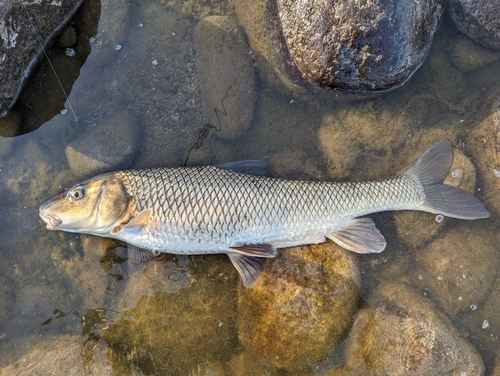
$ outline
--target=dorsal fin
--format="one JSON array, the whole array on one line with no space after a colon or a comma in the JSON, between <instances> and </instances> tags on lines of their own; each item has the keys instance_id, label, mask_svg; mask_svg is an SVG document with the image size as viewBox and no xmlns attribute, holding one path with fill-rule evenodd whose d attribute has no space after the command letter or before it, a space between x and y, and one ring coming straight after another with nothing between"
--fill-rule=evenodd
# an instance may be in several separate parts
<instances>
[{"instance_id":1,"label":"dorsal fin","mask_svg":"<svg viewBox=\"0 0 500 376\"><path fill-rule=\"evenodd\" d=\"M240 161L235 161L216 164L215 167L226 170L231 170L236 172L241 173L252 175L263 176L269 176L269 162L265 160L242 160Z\"/></svg>"}]
</instances>

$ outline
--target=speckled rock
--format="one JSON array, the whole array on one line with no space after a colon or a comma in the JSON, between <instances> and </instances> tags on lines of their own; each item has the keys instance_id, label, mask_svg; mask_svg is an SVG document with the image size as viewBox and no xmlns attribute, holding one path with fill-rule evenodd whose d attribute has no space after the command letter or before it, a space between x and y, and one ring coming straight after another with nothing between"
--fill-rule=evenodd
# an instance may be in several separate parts
<instances>
[{"instance_id":1,"label":"speckled rock","mask_svg":"<svg viewBox=\"0 0 500 376\"><path fill-rule=\"evenodd\" d=\"M89 342L90 350L84 343L86 339L78 335L63 335L59 336L50 336L45 339L18 360L0 370L0 376L44 375L57 375L78 376L86 374L105 376L114 374L111 365L106 356L106 345ZM87 349L90 353L86 352Z\"/></svg>"},{"instance_id":2,"label":"speckled rock","mask_svg":"<svg viewBox=\"0 0 500 376\"><path fill-rule=\"evenodd\" d=\"M482 0L451 0L449 9L452 17L458 29L475 41L489 48L500 49L500 3L496 1Z\"/></svg>"},{"instance_id":3,"label":"speckled rock","mask_svg":"<svg viewBox=\"0 0 500 376\"><path fill-rule=\"evenodd\" d=\"M436 0L423 3L411 1L395 1L387 2L372 0L363 2L341 1L324 1L311 3L292 0L267 0L263 6L250 3L246 7L246 13L262 13L269 35L264 37L271 40L276 51L274 60L267 60L274 64L279 61L277 70L287 75L296 84L306 87L316 85L322 87L367 93L378 93L394 89L404 84L425 59L443 11L444 1ZM244 15L243 5L237 11L244 25L256 24L255 17ZM259 27L254 32L247 26L251 41L262 37ZM254 41L253 46L266 50L269 43ZM264 50L263 54L272 55Z\"/></svg>"},{"instance_id":4,"label":"speckled rock","mask_svg":"<svg viewBox=\"0 0 500 376\"><path fill-rule=\"evenodd\" d=\"M483 375L484 367L481 357L467 341L461 338L448 319L433 306L427 299L403 284L382 283L368 300L369 306L358 313L349 338L345 353L347 361L343 375L431 375Z\"/></svg>"},{"instance_id":5,"label":"speckled rock","mask_svg":"<svg viewBox=\"0 0 500 376\"><path fill-rule=\"evenodd\" d=\"M241 342L246 349L263 358L277 367L296 371L305 368L309 364L326 358L332 348L340 342L351 324L351 320L358 301L359 272L355 263L355 255L330 242L318 245L297 247L283 250L277 259L267 263L264 271L251 290L240 286L238 308L238 327Z\"/></svg>"},{"instance_id":6,"label":"speckled rock","mask_svg":"<svg viewBox=\"0 0 500 376\"><path fill-rule=\"evenodd\" d=\"M78 176L82 176L129 167L132 164L140 146L140 130L139 125L133 116L127 110L122 110L103 118L92 130L92 128L68 144L66 148L66 154L69 165L74 174Z\"/></svg>"},{"instance_id":7,"label":"speckled rock","mask_svg":"<svg viewBox=\"0 0 500 376\"><path fill-rule=\"evenodd\" d=\"M39 38L46 46L71 17L83 1L81 0L45 1L24 2L23 4L15 0L5 0L0 3L0 86L2 90L0 96L0 117L5 116L17 99L25 81L29 75L42 51ZM28 20L26 11L34 21ZM36 33L32 30L35 25Z\"/></svg>"},{"instance_id":8,"label":"speckled rock","mask_svg":"<svg viewBox=\"0 0 500 376\"><path fill-rule=\"evenodd\" d=\"M445 229L448 222L448 218L441 216L440 217L427 213L415 211L410 212L395 212L394 214L396 229L399 236L403 240L409 245L413 247L417 247L427 243L433 239ZM453 164L443 183L454 186L473 194L475 193L476 179L476 173L475 168L471 161L459 150L455 148Z\"/></svg>"},{"instance_id":9,"label":"speckled rock","mask_svg":"<svg viewBox=\"0 0 500 376\"><path fill-rule=\"evenodd\" d=\"M486 106L482 120L469 135L467 142L470 151L478 170L483 185L481 188L481 198L486 207L492 212L496 214L500 214L500 200L498 200L500 193L500 97L497 92L492 98L499 98L494 100L493 105L491 105L492 101L485 99Z\"/></svg>"},{"instance_id":10,"label":"speckled rock","mask_svg":"<svg viewBox=\"0 0 500 376\"><path fill-rule=\"evenodd\" d=\"M217 130L216 135L224 139L236 138L250 126L253 116L255 96L255 76L252 59L249 53L249 47L244 36L243 31L237 24L234 18L223 16L210 16L200 21L194 31L194 40L198 58L200 62L200 77L205 101L204 106L205 115L210 119L210 124Z\"/></svg>"}]
</instances>

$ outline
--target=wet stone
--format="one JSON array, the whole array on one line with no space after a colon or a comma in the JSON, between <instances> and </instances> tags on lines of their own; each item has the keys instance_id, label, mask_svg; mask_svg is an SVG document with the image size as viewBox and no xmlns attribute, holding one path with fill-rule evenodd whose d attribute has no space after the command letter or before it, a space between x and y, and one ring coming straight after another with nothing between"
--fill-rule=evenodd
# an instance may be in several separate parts
<instances>
[{"instance_id":1,"label":"wet stone","mask_svg":"<svg viewBox=\"0 0 500 376\"><path fill-rule=\"evenodd\" d=\"M483 119L472 131L467 139L467 144L477 167L482 184L481 191L481 198L487 209L496 214L500 214L500 200L498 200L500 192L500 96L498 92L491 95L489 100L485 95L485 110L478 119ZM493 96L493 101L490 100Z\"/></svg>"},{"instance_id":2,"label":"wet stone","mask_svg":"<svg viewBox=\"0 0 500 376\"><path fill-rule=\"evenodd\" d=\"M470 305L469 310L464 311L459 317L459 324L464 327L476 347L481 352L486 363L491 363L495 357L500 361L498 350L498 341L500 338L500 316L498 313L498 309L500 302L500 278L496 277L495 282L492 281L492 286L488 293L487 300ZM485 278L495 279L490 276L485 276ZM497 372L492 375L498 376ZM499 368L500 364L497 364L497 368Z\"/></svg>"},{"instance_id":3,"label":"wet stone","mask_svg":"<svg viewBox=\"0 0 500 376\"><path fill-rule=\"evenodd\" d=\"M291 248L282 250L278 258L266 264L264 271L252 288L239 287L238 326L241 342L246 349L279 368L295 371L302 370L310 364L327 358L331 349L342 341L343 337L350 326L358 301L359 274L353 254L342 249L331 241L323 244Z\"/></svg>"},{"instance_id":4,"label":"wet stone","mask_svg":"<svg viewBox=\"0 0 500 376\"><path fill-rule=\"evenodd\" d=\"M348 340L345 352L346 363L343 375L375 374L380 375L466 375L484 375L484 366L481 358L471 344L461 337L444 314L440 312L425 298L405 285L383 282L368 300L369 306L358 313Z\"/></svg>"},{"instance_id":5,"label":"wet stone","mask_svg":"<svg viewBox=\"0 0 500 376\"><path fill-rule=\"evenodd\" d=\"M250 126L253 116L255 96L255 76L252 59L249 53L249 47L246 41L242 30L237 24L234 18L222 16L210 16L200 21L194 31L194 42L200 64L199 68L204 97L204 109L206 117L210 120L210 124L217 130L216 135L224 139L230 139L238 137Z\"/></svg>"},{"instance_id":6,"label":"wet stone","mask_svg":"<svg viewBox=\"0 0 500 376\"><path fill-rule=\"evenodd\" d=\"M322 87L345 90L354 92L377 93L394 89L404 84L423 62L429 50L433 35L439 23L444 6L444 0L433 0L428 2L371 0L362 2L356 1L325 1L312 3L292 0L268 0L267 5L267 22L275 47L280 51L285 70L296 83L305 85L309 82Z\"/></svg>"},{"instance_id":7,"label":"wet stone","mask_svg":"<svg viewBox=\"0 0 500 376\"><path fill-rule=\"evenodd\" d=\"M449 51L449 55L455 68L465 73L478 69L480 69L500 59L500 50L493 50L485 47L475 42L463 34L457 32L448 40Z\"/></svg>"},{"instance_id":8,"label":"wet stone","mask_svg":"<svg viewBox=\"0 0 500 376\"><path fill-rule=\"evenodd\" d=\"M81 4L82 0L45 1L21 2L15 0L3 0L0 4L0 86L2 90L0 96L0 117L5 116L17 99L24 84L42 51L42 47L38 38L46 45L68 21ZM36 27L36 34L33 30L32 24ZM31 21L27 16L27 11L33 21Z\"/></svg>"},{"instance_id":9,"label":"wet stone","mask_svg":"<svg viewBox=\"0 0 500 376\"><path fill-rule=\"evenodd\" d=\"M172 375L183 374L188 370L196 370L198 366L206 367L219 361L227 361L237 340L236 336L234 312L236 303L236 290L229 285L235 286L236 279L231 278L222 289L219 278L201 278L175 293L161 292L151 292L142 296L105 330L100 337L111 347L108 353L113 365L113 370L118 374L131 374L129 373ZM150 278L148 286L151 290L158 281ZM226 262L225 267L229 266Z\"/></svg>"},{"instance_id":10,"label":"wet stone","mask_svg":"<svg viewBox=\"0 0 500 376\"><path fill-rule=\"evenodd\" d=\"M410 272L412 278L419 290L426 294L451 317L455 317L460 312L469 311L471 304L479 304L485 299L494 282L499 260L496 251L496 247L489 240L490 227L484 224L460 222L441 239L437 239L422 249L416 251L416 264L414 270Z\"/></svg>"},{"instance_id":11,"label":"wet stone","mask_svg":"<svg viewBox=\"0 0 500 376\"><path fill-rule=\"evenodd\" d=\"M500 3L497 1L481 0L451 0L449 8L452 18L459 30L476 42L486 47L494 49L500 49Z\"/></svg>"},{"instance_id":12,"label":"wet stone","mask_svg":"<svg viewBox=\"0 0 500 376\"><path fill-rule=\"evenodd\" d=\"M76 176L81 176L105 172L128 167L132 164L139 150L140 140L140 129L134 117L124 109L109 116L102 118L95 127L90 129L69 143L66 149L66 154L70 168Z\"/></svg>"}]
</instances>

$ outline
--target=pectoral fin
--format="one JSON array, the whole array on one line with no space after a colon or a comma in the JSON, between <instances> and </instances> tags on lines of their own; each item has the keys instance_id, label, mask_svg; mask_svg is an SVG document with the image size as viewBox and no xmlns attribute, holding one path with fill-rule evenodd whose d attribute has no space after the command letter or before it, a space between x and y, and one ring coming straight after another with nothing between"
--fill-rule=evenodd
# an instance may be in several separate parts
<instances>
[{"instance_id":1,"label":"pectoral fin","mask_svg":"<svg viewBox=\"0 0 500 376\"><path fill-rule=\"evenodd\" d=\"M128 273L130 275L137 271L142 270L149 263L153 261L158 257L151 251L143 249L138 248L129 244L127 246L127 251L128 255L127 259Z\"/></svg>"},{"instance_id":2,"label":"pectoral fin","mask_svg":"<svg viewBox=\"0 0 500 376\"><path fill-rule=\"evenodd\" d=\"M386 240L376 227L374 222L369 218L357 218L348 222L340 229L334 233L326 236L327 237L346 249L358 253L380 253L386 248Z\"/></svg>"},{"instance_id":3,"label":"pectoral fin","mask_svg":"<svg viewBox=\"0 0 500 376\"><path fill-rule=\"evenodd\" d=\"M138 234L144 225L146 225L150 218L152 210L150 208L144 210L139 213L128 222L124 225L114 227L111 231L112 234L116 234L120 232L126 232L132 234Z\"/></svg>"},{"instance_id":4,"label":"pectoral fin","mask_svg":"<svg viewBox=\"0 0 500 376\"><path fill-rule=\"evenodd\" d=\"M246 245L235 247L230 247L230 250L241 254L246 256L259 257L271 258L277 256L278 252L275 247L271 244L249 244L251 245Z\"/></svg>"},{"instance_id":5,"label":"pectoral fin","mask_svg":"<svg viewBox=\"0 0 500 376\"><path fill-rule=\"evenodd\" d=\"M238 271L242 279L244 286L248 288L252 287L253 284L261 272L264 266L266 259L257 257L250 257L235 253L229 253L228 255L233 264Z\"/></svg>"}]
</instances>

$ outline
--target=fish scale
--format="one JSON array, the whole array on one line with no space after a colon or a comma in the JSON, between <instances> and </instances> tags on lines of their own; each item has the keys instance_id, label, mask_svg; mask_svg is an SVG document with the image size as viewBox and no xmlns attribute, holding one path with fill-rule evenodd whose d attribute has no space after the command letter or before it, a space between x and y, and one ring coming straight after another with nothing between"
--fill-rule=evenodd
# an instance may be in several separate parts
<instances>
[{"instance_id":1,"label":"fish scale","mask_svg":"<svg viewBox=\"0 0 500 376\"><path fill-rule=\"evenodd\" d=\"M211 253L225 251L230 247L251 244L257 236L263 243L271 243L278 247L285 247L302 243L304 238L313 237L319 233L326 235L333 233L346 218L352 218L383 210L413 209L426 199L422 186L409 176L401 175L384 181L357 183L343 183L292 181L247 175L208 166L209 167L168 169L163 168L121 171L114 173L117 178L121 179L128 193L135 198L135 213L140 212L154 206L154 224L135 241L144 248L190 254ZM193 240L193 233L198 241Z\"/></svg>"}]
</instances>

